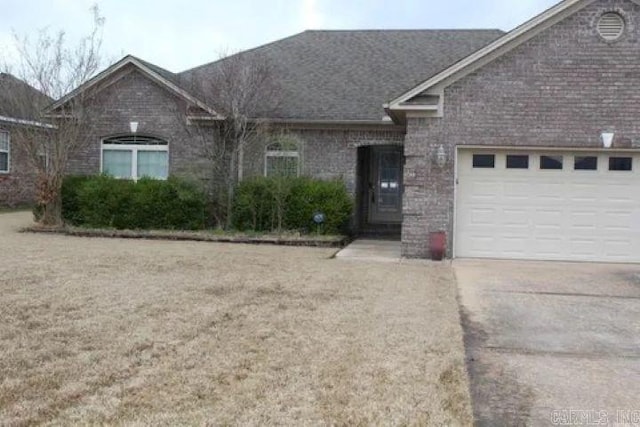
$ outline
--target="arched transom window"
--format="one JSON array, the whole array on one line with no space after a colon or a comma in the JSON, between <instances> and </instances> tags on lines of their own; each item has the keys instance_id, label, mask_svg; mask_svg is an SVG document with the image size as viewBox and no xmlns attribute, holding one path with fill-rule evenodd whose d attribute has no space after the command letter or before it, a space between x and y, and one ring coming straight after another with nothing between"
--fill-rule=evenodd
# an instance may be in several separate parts
<instances>
[{"instance_id":1,"label":"arched transom window","mask_svg":"<svg viewBox=\"0 0 640 427\"><path fill-rule=\"evenodd\" d=\"M300 157L298 144L295 141L287 140L278 141L268 145L266 149L265 162L265 176L270 177L295 177L299 176L300 170Z\"/></svg>"},{"instance_id":2,"label":"arched transom window","mask_svg":"<svg viewBox=\"0 0 640 427\"><path fill-rule=\"evenodd\" d=\"M101 169L103 173L119 178L136 180L145 177L157 179L167 179L169 172L168 142L157 138L135 135L122 136L104 139L102 143L102 165Z\"/></svg>"}]
</instances>

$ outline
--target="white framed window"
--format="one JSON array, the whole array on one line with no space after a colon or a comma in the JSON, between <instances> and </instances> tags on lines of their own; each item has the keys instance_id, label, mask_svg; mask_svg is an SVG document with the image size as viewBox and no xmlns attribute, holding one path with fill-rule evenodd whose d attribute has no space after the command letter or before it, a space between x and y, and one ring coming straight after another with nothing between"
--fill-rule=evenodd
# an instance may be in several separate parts
<instances>
[{"instance_id":1,"label":"white framed window","mask_svg":"<svg viewBox=\"0 0 640 427\"><path fill-rule=\"evenodd\" d=\"M49 171L50 163L49 151L47 145L43 145L38 148L36 154L37 158L38 166L41 170L47 172Z\"/></svg>"},{"instance_id":2,"label":"white framed window","mask_svg":"<svg viewBox=\"0 0 640 427\"><path fill-rule=\"evenodd\" d=\"M10 172L10 135L8 131L0 130L0 174L5 174Z\"/></svg>"},{"instance_id":3,"label":"white framed window","mask_svg":"<svg viewBox=\"0 0 640 427\"><path fill-rule=\"evenodd\" d=\"M264 173L266 177L298 177L300 173L300 156L297 145L287 141L287 143L277 142L267 146L265 157L265 168Z\"/></svg>"},{"instance_id":4,"label":"white framed window","mask_svg":"<svg viewBox=\"0 0 640 427\"><path fill-rule=\"evenodd\" d=\"M159 179L167 179L169 172L169 159L168 142L156 138L132 135L104 139L102 143L102 151L101 172L117 178L137 180L144 177Z\"/></svg>"}]
</instances>

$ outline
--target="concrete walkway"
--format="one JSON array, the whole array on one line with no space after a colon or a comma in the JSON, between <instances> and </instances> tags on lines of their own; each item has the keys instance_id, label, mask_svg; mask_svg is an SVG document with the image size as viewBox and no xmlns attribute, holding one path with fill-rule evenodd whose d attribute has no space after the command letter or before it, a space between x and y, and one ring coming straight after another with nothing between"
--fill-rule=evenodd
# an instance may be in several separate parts
<instances>
[{"instance_id":1,"label":"concrete walkway","mask_svg":"<svg viewBox=\"0 0 640 427\"><path fill-rule=\"evenodd\" d=\"M402 259L401 256L401 242L394 240L357 239L336 255L338 259L353 260L382 262L400 263Z\"/></svg>"}]
</instances>

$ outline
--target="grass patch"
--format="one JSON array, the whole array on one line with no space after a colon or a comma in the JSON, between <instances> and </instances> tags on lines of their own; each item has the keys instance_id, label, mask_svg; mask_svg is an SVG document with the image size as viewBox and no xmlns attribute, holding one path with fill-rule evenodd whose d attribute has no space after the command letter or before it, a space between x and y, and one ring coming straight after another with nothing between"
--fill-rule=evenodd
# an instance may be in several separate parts
<instances>
[{"instance_id":1,"label":"grass patch","mask_svg":"<svg viewBox=\"0 0 640 427\"><path fill-rule=\"evenodd\" d=\"M216 244L205 245L187 241L84 239L51 234L18 233L17 229L30 221L30 214L19 213L0 216L0 233L6 246L0 278L0 425L453 425L470 425L471 415L463 348L452 273L449 266L420 264L390 265L329 260L334 249Z\"/></svg>"},{"instance_id":2,"label":"grass patch","mask_svg":"<svg viewBox=\"0 0 640 427\"><path fill-rule=\"evenodd\" d=\"M28 206L22 206L12 207L0 206L0 214L11 213L24 212L29 211L29 213L32 209L32 207Z\"/></svg>"}]
</instances>

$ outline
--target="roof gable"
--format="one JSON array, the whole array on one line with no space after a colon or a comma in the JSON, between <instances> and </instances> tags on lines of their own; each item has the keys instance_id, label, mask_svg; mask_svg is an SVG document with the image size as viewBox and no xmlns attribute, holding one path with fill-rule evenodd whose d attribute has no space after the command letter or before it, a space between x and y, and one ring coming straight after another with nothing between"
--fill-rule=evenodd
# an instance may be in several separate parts
<instances>
[{"instance_id":1,"label":"roof gable","mask_svg":"<svg viewBox=\"0 0 640 427\"><path fill-rule=\"evenodd\" d=\"M598 0L564 0L553 7L516 28L488 45L457 62L384 105L385 109L394 119L399 120L404 114L415 112L440 117L443 112L443 94L445 88L469 74L511 51L557 23L576 13ZM423 99L429 99L429 102L422 102ZM631 0L637 4L638 0ZM433 101L434 97L437 101Z\"/></svg>"},{"instance_id":2,"label":"roof gable","mask_svg":"<svg viewBox=\"0 0 640 427\"><path fill-rule=\"evenodd\" d=\"M184 99L198 108L206 112L216 119L222 119L222 116L218 114L215 110L178 85L178 80L174 74L168 71L133 56L128 55L91 79L70 93L60 99L47 108L46 112L52 114L69 102L88 90L93 88L97 88L99 84L106 81L111 77L128 66L133 66L144 75L153 81L165 88L172 93ZM98 87L98 92L102 89Z\"/></svg>"}]
</instances>

